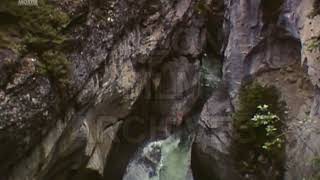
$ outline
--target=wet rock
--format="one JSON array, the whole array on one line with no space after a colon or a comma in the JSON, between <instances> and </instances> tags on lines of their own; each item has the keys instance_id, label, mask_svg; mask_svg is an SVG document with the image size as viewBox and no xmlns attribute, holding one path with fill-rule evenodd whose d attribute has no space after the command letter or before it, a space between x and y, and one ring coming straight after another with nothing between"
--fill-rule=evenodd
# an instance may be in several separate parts
<instances>
[{"instance_id":1,"label":"wet rock","mask_svg":"<svg viewBox=\"0 0 320 180\"><path fill-rule=\"evenodd\" d=\"M193 146L192 159L192 164L194 172L196 177L200 179L214 178L221 179L239 179L240 177L235 168L232 161L230 148L232 135L232 120L231 116L232 108L230 100L227 93L222 87L221 89L213 93L213 94L204 106L200 116L200 129L199 129Z\"/></svg>"},{"instance_id":2,"label":"wet rock","mask_svg":"<svg viewBox=\"0 0 320 180\"><path fill-rule=\"evenodd\" d=\"M182 113L173 121L174 127L183 124L183 117L190 112L194 102L197 98L196 91L198 80L197 70L199 63L198 57L202 52L202 47L204 40L203 20L194 12L195 0L165 1L156 1L150 2L145 0L133 1L126 0L116 1L59 1L52 0L52 5L65 12L70 16L70 21L63 30L70 36L70 47L64 49L68 60L68 76L65 88L60 88L58 80L48 74L39 73L39 61L36 53L26 55L4 49L0 49L0 140L1 144L0 167L0 176L9 179L82 179L101 178L105 176L103 171L109 162L109 153L112 146L117 139L116 135L123 120L133 113L136 108L136 103L145 91L152 91L146 87L155 75L160 73L158 88L165 86L165 81L170 82L168 89L179 90L174 96L170 96L168 105L157 102L159 109L166 109L167 114ZM164 91L157 90L158 96L164 97ZM171 71L167 75L165 69ZM167 119L162 117L160 121Z\"/></svg>"}]
</instances>

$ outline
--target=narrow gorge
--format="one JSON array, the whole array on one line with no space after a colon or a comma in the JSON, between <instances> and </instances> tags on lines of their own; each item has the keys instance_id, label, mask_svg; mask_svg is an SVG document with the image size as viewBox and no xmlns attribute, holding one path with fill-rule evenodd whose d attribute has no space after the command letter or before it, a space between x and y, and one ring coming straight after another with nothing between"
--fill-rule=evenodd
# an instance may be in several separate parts
<instances>
[{"instance_id":1,"label":"narrow gorge","mask_svg":"<svg viewBox=\"0 0 320 180\"><path fill-rule=\"evenodd\" d=\"M0 180L320 180L320 0L314 0L17 0L1 0L0 5Z\"/></svg>"}]
</instances>

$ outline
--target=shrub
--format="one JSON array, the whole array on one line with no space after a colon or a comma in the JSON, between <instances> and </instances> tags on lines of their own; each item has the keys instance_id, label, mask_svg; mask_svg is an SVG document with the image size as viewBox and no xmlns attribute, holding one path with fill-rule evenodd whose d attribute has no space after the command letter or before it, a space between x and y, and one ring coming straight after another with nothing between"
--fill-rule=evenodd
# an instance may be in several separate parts
<instances>
[{"instance_id":1,"label":"shrub","mask_svg":"<svg viewBox=\"0 0 320 180\"><path fill-rule=\"evenodd\" d=\"M312 37L312 38L308 40L306 46L307 46L307 50L311 52L319 51L320 49L320 36L315 36L317 37Z\"/></svg>"},{"instance_id":2,"label":"shrub","mask_svg":"<svg viewBox=\"0 0 320 180\"><path fill-rule=\"evenodd\" d=\"M0 26L6 27L0 30L0 47L10 49L22 56L28 54L32 54L37 57L38 63L38 71L41 75L48 76L52 81L63 84L55 84L60 87L66 87L68 76L68 62L64 51L64 45L68 37L63 31L70 21L69 16L65 13L44 0L38 0L39 7L19 6L17 1L7 0L3 0L0 6L0 13L6 21L0 21ZM17 41L13 41L17 37L24 37ZM12 38L10 34L15 34Z\"/></svg>"},{"instance_id":3,"label":"shrub","mask_svg":"<svg viewBox=\"0 0 320 180\"><path fill-rule=\"evenodd\" d=\"M241 88L239 95L239 108L235 113L233 117L234 121L235 138L232 147L232 151L236 165L241 173L243 175L247 174L262 178L271 177L275 177L272 179L280 179L282 178L284 154L284 138L282 133L283 129L283 124L282 122L285 118L284 114L285 110L285 104L280 99L279 93L274 86L262 86L254 82L253 84L249 84ZM272 169L272 175L270 175L270 169Z\"/></svg>"},{"instance_id":4,"label":"shrub","mask_svg":"<svg viewBox=\"0 0 320 180\"><path fill-rule=\"evenodd\" d=\"M58 85L61 90L67 88L69 82L68 81L68 73L69 75L68 69L69 63L66 58L65 55L57 51L55 51L49 50L51 51L47 51L40 56L41 60L38 64L37 72L42 75L47 76Z\"/></svg>"},{"instance_id":5,"label":"shrub","mask_svg":"<svg viewBox=\"0 0 320 180\"><path fill-rule=\"evenodd\" d=\"M305 45L306 46L306 50L312 53L319 53L320 51L320 36L316 36L311 38L310 38ZM320 57L318 54L315 58L318 60L320 59Z\"/></svg>"},{"instance_id":6,"label":"shrub","mask_svg":"<svg viewBox=\"0 0 320 180\"><path fill-rule=\"evenodd\" d=\"M270 112L269 110L269 106L267 105L260 105L257 107L258 111L251 120L250 125L250 126L254 128L258 128L262 130L265 141L263 145L261 146L263 149L271 151L276 148L281 148L283 144L283 139L281 131L276 127L281 127L281 125L280 118L276 115Z\"/></svg>"}]
</instances>

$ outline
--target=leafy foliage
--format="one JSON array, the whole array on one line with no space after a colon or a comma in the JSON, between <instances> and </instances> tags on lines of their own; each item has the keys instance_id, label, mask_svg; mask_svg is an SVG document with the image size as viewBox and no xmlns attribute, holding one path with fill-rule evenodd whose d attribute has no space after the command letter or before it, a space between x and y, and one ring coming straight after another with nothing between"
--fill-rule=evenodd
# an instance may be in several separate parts
<instances>
[{"instance_id":1,"label":"leafy foliage","mask_svg":"<svg viewBox=\"0 0 320 180\"><path fill-rule=\"evenodd\" d=\"M53 6L47 3L43 0L39 0L39 7L35 7L21 6L18 5L17 1L8 0L4 0L1 4L0 8L0 12L2 12L2 14L6 14L6 17L12 17L12 23L6 22L7 23L2 22L1 24L11 24L11 26L14 26L19 29L22 34L25 35L31 34L36 36L45 37L52 40L61 38L60 32L69 21L69 18L67 14L57 9Z\"/></svg>"},{"instance_id":2,"label":"leafy foliage","mask_svg":"<svg viewBox=\"0 0 320 180\"><path fill-rule=\"evenodd\" d=\"M282 135L283 125L282 121L285 119L285 104L280 99L279 94L275 87L263 86L254 82L253 84L249 84L241 88L239 99L239 108L235 113L233 117L234 121L235 137L232 147L235 161L239 170L243 174L248 174L260 177L266 177L264 176L269 173L270 168L276 179L281 179L284 165L284 147L283 145L284 139Z\"/></svg>"},{"instance_id":3,"label":"leafy foliage","mask_svg":"<svg viewBox=\"0 0 320 180\"><path fill-rule=\"evenodd\" d=\"M320 49L320 36L315 36L317 37L312 37L312 38L308 40L307 46L307 50L311 52L319 51Z\"/></svg>"},{"instance_id":4,"label":"leafy foliage","mask_svg":"<svg viewBox=\"0 0 320 180\"><path fill-rule=\"evenodd\" d=\"M306 50L312 53L316 53L319 54L320 50L320 36L317 36L313 37L307 41L306 46ZM320 59L320 57L318 54L315 58L318 60Z\"/></svg>"},{"instance_id":5,"label":"leafy foliage","mask_svg":"<svg viewBox=\"0 0 320 180\"><path fill-rule=\"evenodd\" d=\"M274 114L269 111L269 106L267 105L260 105L257 107L258 111L251 120L253 122L251 123L254 128L263 128L265 132L265 136L266 141L263 145L262 148L266 150L272 150L275 148L281 148L283 144L283 140L281 136L282 135L278 128L276 127L280 120L278 116Z\"/></svg>"},{"instance_id":6,"label":"leafy foliage","mask_svg":"<svg viewBox=\"0 0 320 180\"><path fill-rule=\"evenodd\" d=\"M68 77L68 66L69 64L64 55L57 51L54 51L50 50L45 52L41 55L41 57L42 61L39 62L38 67L38 73L41 74L45 76L51 76L51 79L55 81L59 84L61 88L66 88L64 87L68 86L68 81L66 77Z\"/></svg>"},{"instance_id":7,"label":"leafy foliage","mask_svg":"<svg viewBox=\"0 0 320 180\"><path fill-rule=\"evenodd\" d=\"M38 64L38 72L42 75L48 76L52 80L56 82L63 82L62 84L58 84L58 86L65 86L68 78L68 62L64 50L64 45L68 39L67 35L63 33L64 28L69 24L70 20L68 15L55 7L44 0L38 0L38 7L34 6L19 6L17 1L7 0L2 1L0 7L0 17L2 14L4 20L0 21L0 47L10 49L22 56L26 54L32 54L36 56L39 61ZM16 37L24 37L18 41L12 40Z\"/></svg>"}]
</instances>

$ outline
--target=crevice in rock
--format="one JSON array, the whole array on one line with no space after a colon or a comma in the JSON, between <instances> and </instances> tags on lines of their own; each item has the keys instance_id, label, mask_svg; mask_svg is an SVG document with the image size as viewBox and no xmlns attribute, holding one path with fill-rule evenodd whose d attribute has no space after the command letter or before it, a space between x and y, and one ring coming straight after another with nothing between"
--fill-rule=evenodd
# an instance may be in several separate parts
<instances>
[{"instance_id":1,"label":"crevice in rock","mask_svg":"<svg viewBox=\"0 0 320 180\"><path fill-rule=\"evenodd\" d=\"M144 134L143 132L144 128L140 127L135 127L133 126L128 129L128 125L133 123L128 122L124 122L124 123L120 129L117 134L117 141L115 141L112 145L112 147L108 156L107 163L104 172L104 179L109 180L107 179L118 180L122 180L123 176L125 173L127 165L128 165L133 154L137 151L143 140L134 141L134 137L141 133ZM131 135L130 139L128 139L127 135ZM129 130L132 132L127 132Z\"/></svg>"},{"instance_id":2,"label":"crevice in rock","mask_svg":"<svg viewBox=\"0 0 320 180\"><path fill-rule=\"evenodd\" d=\"M86 170L81 170L81 172L79 173L74 172L78 175L76 175L70 179L66 179L69 180L103 180L103 179L100 174L97 173L97 171L90 170L88 169L84 169Z\"/></svg>"},{"instance_id":3,"label":"crevice in rock","mask_svg":"<svg viewBox=\"0 0 320 180\"><path fill-rule=\"evenodd\" d=\"M201 150L200 150L196 148L198 146L195 144L193 145L192 154L192 159L191 163L193 172L194 179L197 180L223 180L216 176L220 172L216 172L212 170L212 165L214 164L218 164L219 162L216 162L215 160L205 154L201 153ZM222 163L224 162L220 162L220 163Z\"/></svg>"},{"instance_id":4,"label":"crevice in rock","mask_svg":"<svg viewBox=\"0 0 320 180\"><path fill-rule=\"evenodd\" d=\"M276 24L278 19L281 12L281 9L284 2L284 0L262 0L261 4L262 14L263 21L266 25L271 24Z\"/></svg>"},{"instance_id":5,"label":"crevice in rock","mask_svg":"<svg viewBox=\"0 0 320 180\"><path fill-rule=\"evenodd\" d=\"M203 57L202 57L200 74L201 77L200 82L201 86L200 95L198 102L195 106L194 114L198 114L198 119L202 118L200 115L205 107L208 100L212 95L215 92L219 91L219 97L224 98L223 92L227 92L226 87L222 81L223 48L224 39L226 34L223 31L224 13L225 9L223 1L215 1L209 5L205 5L202 11L204 11L203 15L205 15L207 19L206 24L206 41L207 41ZM193 174L194 180L222 180L218 176L219 172L214 171L219 169L215 167L219 162L218 162L207 154L209 152L203 153L200 147L203 146L198 144L196 139L192 147L191 162L191 167ZM201 127L199 125L199 119L198 121L197 131L206 131ZM220 152L210 152L211 154L216 154ZM229 95L225 93L227 96Z\"/></svg>"},{"instance_id":6,"label":"crevice in rock","mask_svg":"<svg viewBox=\"0 0 320 180\"><path fill-rule=\"evenodd\" d=\"M145 88L143 93L141 94L132 111L124 120L123 123L117 133L116 138L111 147L112 147L108 156L105 168L104 169L104 179L109 180L109 179L116 180L122 180L123 177L126 171L126 168L134 154L136 153L138 149L150 136L150 124L148 116L150 105L146 98L150 98L147 93L150 89ZM148 85L145 87L149 87Z\"/></svg>"}]
</instances>

